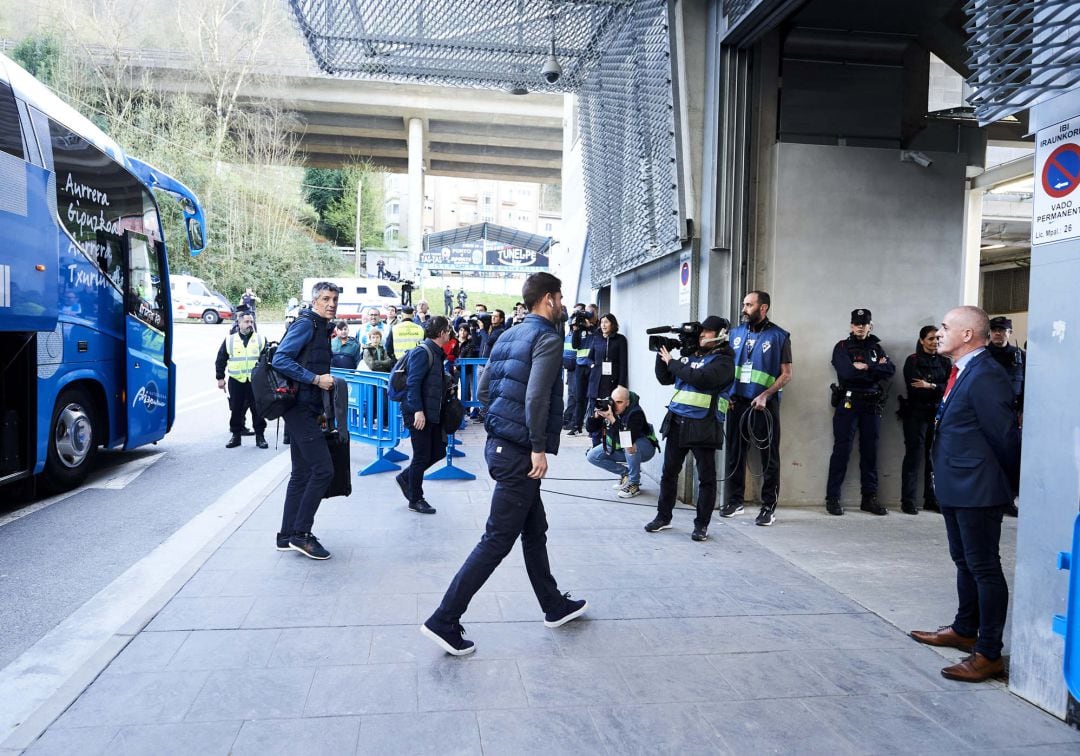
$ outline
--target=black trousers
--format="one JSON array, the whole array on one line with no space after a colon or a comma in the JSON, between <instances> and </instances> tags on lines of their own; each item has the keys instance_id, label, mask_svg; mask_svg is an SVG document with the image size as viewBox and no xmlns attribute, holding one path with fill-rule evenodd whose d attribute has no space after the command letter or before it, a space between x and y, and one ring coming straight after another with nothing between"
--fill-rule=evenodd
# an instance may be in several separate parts
<instances>
[{"instance_id":1,"label":"black trousers","mask_svg":"<svg viewBox=\"0 0 1080 756\"><path fill-rule=\"evenodd\" d=\"M727 482L727 503L744 504L746 466L749 462L750 450L758 447L743 435L743 425L748 424L750 434L755 438L764 438L768 427L765 418L766 413L772 418L772 436L768 447L758 450L762 471L761 500L763 505L773 507L777 505L780 483L780 426L779 401L774 395L766 403L765 411L751 410L750 400L737 397L733 399L728 411L726 421L727 467L729 476Z\"/></svg>"},{"instance_id":2,"label":"black trousers","mask_svg":"<svg viewBox=\"0 0 1080 756\"><path fill-rule=\"evenodd\" d=\"M231 377L228 380L229 403L231 412L230 419L230 431L235 435L240 435L244 429L246 411L250 408L254 432L260 436L264 434L267 424L265 420L259 413L255 405L250 381L240 382Z\"/></svg>"},{"instance_id":3,"label":"black trousers","mask_svg":"<svg viewBox=\"0 0 1080 756\"><path fill-rule=\"evenodd\" d=\"M547 519L540 494L540 480L527 477L532 465L530 451L495 437L489 437L486 443L485 456L495 486L484 534L455 576L433 617L437 622L453 625L458 623L473 597L512 549L519 536L528 577L541 608L546 613L557 610L564 602L551 571L546 546Z\"/></svg>"},{"instance_id":4,"label":"black trousers","mask_svg":"<svg viewBox=\"0 0 1080 756\"><path fill-rule=\"evenodd\" d=\"M856 431L859 435L861 495L865 496L876 495L878 486L877 459L877 448L881 418L874 409L849 409L842 406L835 409L833 421L834 443L829 465L826 495L827 499L840 500L842 482L845 477Z\"/></svg>"},{"instance_id":5,"label":"black trousers","mask_svg":"<svg viewBox=\"0 0 1080 756\"><path fill-rule=\"evenodd\" d=\"M292 465L292 472L286 491L281 532L287 534L311 532L315 515L333 477L334 469L323 431L312 408L299 404L284 413L286 429L290 436L290 450Z\"/></svg>"},{"instance_id":6,"label":"black trousers","mask_svg":"<svg viewBox=\"0 0 1080 756\"><path fill-rule=\"evenodd\" d=\"M1000 657L1008 604L1008 586L1001 566L999 545L1004 506L961 508L940 506L946 527L950 555L957 568L958 611L951 627L959 634L970 637L979 636L974 650L992 660Z\"/></svg>"},{"instance_id":7,"label":"black trousers","mask_svg":"<svg viewBox=\"0 0 1080 756\"><path fill-rule=\"evenodd\" d=\"M402 474L405 481L410 503L414 503L424 498L423 479L425 472L446 455L446 442L443 436L441 425L428 422L421 431L410 427L410 439L413 453L411 462Z\"/></svg>"},{"instance_id":8,"label":"black trousers","mask_svg":"<svg viewBox=\"0 0 1080 756\"><path fill-rule=\"evenodd\" d=\"M664 458L657 509L659 518L671 521L676 499L677 482L687 453L692 452L696 463L698 480L698 492L696 506L695 527L707 528L710 522L716 499L717 486L716 449L695 448L691 449L680 448L679 443L680 426L677 420L673 417L665 442Z\"/></svg>"},{"instance_id":9,"label":"black trousers","mask_svg":"<svg viewBox=\"0 0 1080 756\"><path fill-rule=\"evenodd\" d=\"M577 365L573 374L574 378L575 410L572 420L573 427L579 430L583 428L584 419L590 402L588 395L588 387L590 371L589 366Z\"/></svg>"},{"instance_id":10,"label":"black trousers","mask_svg":"<svg viewBox=\"0 0 1080 756\"><path fill-rule=\"evenodd\" d=\"M577 369L565 373L565 382L567 389L567 394L565 407L563 415L563 429L574 429L574 420L577 410L577 398L575 378Z\"/></svg>"},{"instance_id":11,"label":"black trousers","mask_svg":"<svg viewBox=\"0 0 1080 756\"><path fill-rule=\"evenodd\" d=\"M902 502L914 505L916 501L920 464L923 470L923 503L936 503L932 485L930 454L934 437L934 419L932 409L929 413L916 411L909 405L902 421L905 447L905 453L902 464Z\"/></svg>"}]
</instances>

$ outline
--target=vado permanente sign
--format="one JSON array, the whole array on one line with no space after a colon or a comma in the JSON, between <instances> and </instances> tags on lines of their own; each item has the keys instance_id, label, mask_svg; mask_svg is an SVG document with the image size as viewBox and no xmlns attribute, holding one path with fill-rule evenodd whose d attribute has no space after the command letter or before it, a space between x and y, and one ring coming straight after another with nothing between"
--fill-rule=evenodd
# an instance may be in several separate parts
<instances>
[{"instance_id":1,"label":"vado permanente sign","mask_svg":"<svg viewBox=\"0 0 1080 756\"><path fill-rule=\"evenodd\" d=\"M1039 131L1037 135L1035 162L1035 191L1033 199L1034 211L1032 227L1032 244L1036 245L1080 237L1080 194L1077 190L1080 185L1080 117Z\"/></svg>"}]
</instances>

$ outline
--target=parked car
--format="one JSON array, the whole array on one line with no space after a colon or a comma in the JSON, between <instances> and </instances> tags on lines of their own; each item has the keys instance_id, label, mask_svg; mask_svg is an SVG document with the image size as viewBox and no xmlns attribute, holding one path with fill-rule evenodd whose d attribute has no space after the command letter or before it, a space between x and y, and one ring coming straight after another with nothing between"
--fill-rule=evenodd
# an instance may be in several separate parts
<instances>
[{"instance_id":1,"label":"parked car","mask_svg":"<svg viewBox=\"0 0 1080 756\"><path fill-rule=\"evenodd\" d=\"M210 324L214 324L235 318L234 310L227 300L211 291L203 280L193 276L181 275L171 275L170 280L173 319L175 323L187 320L198 320Z\"/></svg>"},{"instance_id":2,"label":"parked car","mask_svg":"<svg viewBox=\"0 0 1080 756\"><path fill-rule=\"evenodd\" d=\"M362 320L369 307L381 308L388 304L400 304L400 293L384 280L373 278L324 278L304 278L302 292L304 300L310 297L311 289L316 282L325 280L337 284L342 290L339 300L336 317L343 320Z\"/></svg>"}]
</instances>

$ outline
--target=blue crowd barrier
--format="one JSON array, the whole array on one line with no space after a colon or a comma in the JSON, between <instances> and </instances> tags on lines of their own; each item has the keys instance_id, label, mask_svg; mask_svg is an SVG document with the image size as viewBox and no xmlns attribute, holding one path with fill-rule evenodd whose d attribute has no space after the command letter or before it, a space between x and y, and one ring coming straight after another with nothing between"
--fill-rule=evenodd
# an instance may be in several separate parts
<instances>
[{"instance_id":1,"label":"blue crowd barrier","mask_svg":"<svg viewBox=\"0 0 1080 756\"><path fill-rule=\"evenodd\" d=\"M478 408L482 406L477 398L479 378L488 361L488 358L459 358L454 363L459 369L459 396L463 406L467 409Z\"/></svg>"},{"instance_id":2,"label":"blue crowd barrier","mask_svg":"<svg viewBox=\"0 0 1080 756\"><path fill-rule=\"evenodd\" d=\"M1059 552L1057 559L1058 570L1069 570L1066 610L1066 615L1054 615L1052 625L1053 632L1064 637L1064 652L1063 673L1067 687L1073 698L1080 699L1080 626L1080 565L1073 569L1072 561L1074 556L1080 555L1080 514L1074 521L1071 552Z\"/></svg>"},{"instance_id":3,"label":"blue crowd barrier","mask_svg":"<svg viewBox=\"0 0 1080 756\"><path fill-rule=\"evenodd\" d=\"M408 458L395 448L401 440L408 437L408 431L403 422L399 403L388 399L389 374L336 368L331 370L331 374L335 379L344 381L348 388L348 412L347 423L351 440L373 446L376 450L376 459L357 474L361 476L399 470L400 466L394 463Z\"/></svg>"}]
</instances>

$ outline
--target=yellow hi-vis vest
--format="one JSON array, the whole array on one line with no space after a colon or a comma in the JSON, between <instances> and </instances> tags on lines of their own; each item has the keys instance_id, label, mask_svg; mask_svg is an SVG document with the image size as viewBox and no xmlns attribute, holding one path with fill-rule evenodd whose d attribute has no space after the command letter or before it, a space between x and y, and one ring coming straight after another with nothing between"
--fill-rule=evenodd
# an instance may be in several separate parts
<instances>
[{"instance_id":1,"label":"yellow hi-vis vest","mask_svg":"<svg viewBox=\"0 0 1080 756\"><path fill-rule=\"evenodd\" d=\"M418 345L424 340L424 330L421 326L410 320L395 324L392 330L394 354L399 357Z\"/></svg>"},{"instance_id":2,"label":"yellow hi-vis vest","mask_svg":"<svg viewBox=\"0 0 1080 756\"><path fill-rule=\"evenodd\" d=\"M241 336L238 332L229 335L226 341L226 351L229 357L227 365L227 372L230 378L242 383L250 381L252 371L263 349L266 345L266 339L256 332L251 335L245 347Z\"/></svg>"}]
</instances>

